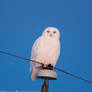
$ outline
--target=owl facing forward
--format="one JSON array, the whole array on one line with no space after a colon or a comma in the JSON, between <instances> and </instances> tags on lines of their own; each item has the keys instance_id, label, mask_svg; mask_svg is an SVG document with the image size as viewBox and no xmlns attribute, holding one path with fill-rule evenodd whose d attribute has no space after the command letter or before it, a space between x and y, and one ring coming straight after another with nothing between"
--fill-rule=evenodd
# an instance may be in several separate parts
<instances>
[{"instance_id":1,"label":"owl facing forward","mask_svg":"<svg viewBox=\"0 0 92 92\"><path fill-rule=\"evenodd\" d=\"M42 34L34 43L32 48L31 59L39 62L43 64L34 63L36 62L31 62L31 67L30 69L32 73L32 80L36 80L37 79L36 77L36 73L44 67L46 68L47 67L48 69L48 66L54 67L55 66L57 61L60 54L60 39L59 41L60 37L60 34L58 29L54 27L49 27L45 29Z\"/></svg>"}]
</instances>

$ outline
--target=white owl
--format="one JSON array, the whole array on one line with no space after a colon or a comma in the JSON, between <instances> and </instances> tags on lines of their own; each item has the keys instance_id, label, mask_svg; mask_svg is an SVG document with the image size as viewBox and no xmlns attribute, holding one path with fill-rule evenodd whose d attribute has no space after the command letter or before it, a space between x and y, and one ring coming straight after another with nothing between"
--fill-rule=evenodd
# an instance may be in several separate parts
<instances>
[{"instance_id":1,"label":"white owl","mask_svg":"<svg viewBox=\"0 0 92 92\"><path fill-rule=\"evenodd\" d=\"M60 54L60 39L59 41L60 37L60 34L58 29L54 27L49 27L45 29L41 36L37 39L33 45L32 49L31 58L31 59L39 62L43 64L45 68L46 67L49 65L53 67L55 66L58 58ZM42 70L42 65L37 63L31 62L31 68L30 69L32 73L32 80L36 80L37 78L36 79L36 74L41 68Z\"/></svg>"}]
</instances>

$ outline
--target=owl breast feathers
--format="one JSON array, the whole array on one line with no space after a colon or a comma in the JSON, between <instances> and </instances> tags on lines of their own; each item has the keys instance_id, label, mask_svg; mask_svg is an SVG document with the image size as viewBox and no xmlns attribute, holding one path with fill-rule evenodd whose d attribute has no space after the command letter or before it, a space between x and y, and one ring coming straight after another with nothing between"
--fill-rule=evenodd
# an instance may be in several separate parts
<instances>
[{"instance_id":1,"label":"owl breast feathers","mask_svg":"<svg viewBox=\"0 0 92 92\"><path fill-rule=\"evenodd\" d=\"M60 34L58 29L54 27L50 27L46 28L42 34L35 42L32 48L31 59L39 62L46 66L50 64L51 65L54 67L55 66L57 61L60 54L60 42L59 37L60 39ZM42 65L32 62L31 63L31 68L32 76L32 80L36 80L36 73L40 70Z\"/></svg>"}]
</instances>

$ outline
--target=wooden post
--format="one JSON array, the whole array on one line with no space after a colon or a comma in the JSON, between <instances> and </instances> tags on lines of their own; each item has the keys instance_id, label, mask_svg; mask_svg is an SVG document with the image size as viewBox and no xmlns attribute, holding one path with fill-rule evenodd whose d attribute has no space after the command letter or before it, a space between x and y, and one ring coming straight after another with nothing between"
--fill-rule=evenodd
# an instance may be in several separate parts
<instances>
[{"instance_id":1,"label":"wooden post","mask_svg":"<svg viewBox=\"0 0 92 92\"><path fill-rule=\"evenodd\" d=\"M57 79L57 75L56 72L55 72L51 70L43 69L44 70L40 70L37 74L37 76L36 74L37 78L42 79L44 79L44 82L41 89L41 92L48 92L49 86L49 80L56 80Z\"/></svg>"},{"instance_id":2,"label":"wooden post","mask_svg":"<svg viewBox=\"0 0 92 92\"><path fill-rule=\"evenodd\" d=\"M44 82L42 86L41 92L48 92L49 86L49 79L47 78L43 80L45 81Z\"/></svg>"}]
</instances>

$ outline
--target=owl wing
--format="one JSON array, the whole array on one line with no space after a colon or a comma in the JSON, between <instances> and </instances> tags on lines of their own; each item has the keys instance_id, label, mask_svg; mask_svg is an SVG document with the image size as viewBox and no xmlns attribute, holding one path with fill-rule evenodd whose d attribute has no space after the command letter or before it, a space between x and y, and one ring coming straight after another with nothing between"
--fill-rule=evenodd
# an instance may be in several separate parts
<instances>
[{"instance_id":1,"label":"owl wing","mask_svg":"<svg viewBox=\"0 0 92 92\"><path fill-rule=\"evenodd\" d=\"M36 59L40 45L43 39L41 38L43 37L39 37L34 43L32 47L31 58L31 59L36 60Z\"/></svg>"},{"instance_id":2,"label":"owl wing","mask_svg":"<svg viewBox=\"0 0 92 92\"><path fill-rule=\"evenodd\" d=\"M32 60L36 60L37 54L38 51L37 51L39 47L39 45L41 41L41 37L39 37L35 42L33 45L32 49L31 58ZM32 80L36 80L36 74L41 68L41 64L35 63L36 62L31 62L31 66L30 69L32 73ZM38 62L39 62L39 61L38 60Z\"/></svg>"}]
</instances>

